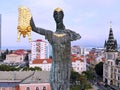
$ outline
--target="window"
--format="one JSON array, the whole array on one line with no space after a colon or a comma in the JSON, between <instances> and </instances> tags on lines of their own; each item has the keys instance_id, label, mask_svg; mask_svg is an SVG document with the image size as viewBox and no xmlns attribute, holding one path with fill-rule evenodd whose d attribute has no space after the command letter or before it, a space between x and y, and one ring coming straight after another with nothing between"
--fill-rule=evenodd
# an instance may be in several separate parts
<instances>
[{"instance_id":1,"label":"window","mask_svg":"<svg viewBox=\"0 0 120 90\"><path fill-rule=\"evenodd\" d=\"M113 55L112 54L108 54L107 60L108 59L113 59Z\"/></svg>"},{"instance_id":2,"label":"window","mask_svg":"<svg viewBox=\"0 0 120 90\"><path fill-rule=\"evenodd\" d=\"M120 80L120 77L118 75L118 80Z\"/></svg>"},{"instance_id":3,"label":"window","mask_svg":"<svg viewBox=\"0 0 120 90\"><path fill-rule=\"evenodd\" d=\"M118 70L118 73L120 73L120 70Z\"/></svg>"},{"instance_id":4,"label":"window","mask_svg":"<svg viewBox=\"0 0 120 90\"><path fill-rule=\"evenodd\" d=\"M36 87L36 90L39 90L39 87Z\"/></svg>"},{"instance_id":5,"label":"window","mask_svg":"<svg viewBox=\"0 0 120 90\"><path fill-rule=\"evenodd\" d=\"M26 90L30 90L30 87L27 87Z\"/></svg>"},{"instance_id":6,"label":"window","mask_svg":"<svg viewBox=\"0 0 120 90\"><path fill-rule=\"evenodd\" d=\"M46 90L46 87L44 85L43 90Z\"/></svg>"},{"instance_id":7,"label":"window","mask_svg":"<svg viewBox=\"0 0 120 90\"><path fill-rule=\"evenodd\" d=\"M111 64L112 65L113 65L112 61Z\"/></svg>"}]
</instances>

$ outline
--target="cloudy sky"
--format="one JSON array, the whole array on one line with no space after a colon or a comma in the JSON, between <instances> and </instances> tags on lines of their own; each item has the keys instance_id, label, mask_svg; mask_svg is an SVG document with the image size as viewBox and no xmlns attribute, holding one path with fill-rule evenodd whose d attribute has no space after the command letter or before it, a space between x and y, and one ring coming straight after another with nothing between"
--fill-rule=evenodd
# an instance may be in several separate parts
<instances>
[{"instance_id":1,"label":"cloudy sky","mask_svg":"<svg viewBox=\"0 0 120 90\"><path fill-rule=\"evenodd\" d=\"M25 38L21 37L21 41L19 42L17 42L17 35L18 15L18 7L21 6L25 6L29 8L30 9L35 22L36 26L39 27L52 30L53 31L55 31L56 27L53 17L53 12L56 7L61 7L63 10L65 15L64 18L64 23L66 27L67 28L72 30L80 34L82 37L81 39L76 41L72 42L72 45L79 45L83 47L93 46L98 47L103 47L104 45L104 41L108 38L110 25L110 21L112 21L112 26L115 39L117 39L119 45L120 43L120 0L73 0L75 1L71 0L1 0L0 3L0 14L2 14L2 26L1 31L2 35L1 37L2 43L2 47L8 47L6 48L14 47L18 47L22 48L25 47L30 48L30 44L27 37ZM44 37L33 32L31 33L32 37L32 40L36 40L36 39L40 38L44 40Z\"/></svg>"}]
</instances>

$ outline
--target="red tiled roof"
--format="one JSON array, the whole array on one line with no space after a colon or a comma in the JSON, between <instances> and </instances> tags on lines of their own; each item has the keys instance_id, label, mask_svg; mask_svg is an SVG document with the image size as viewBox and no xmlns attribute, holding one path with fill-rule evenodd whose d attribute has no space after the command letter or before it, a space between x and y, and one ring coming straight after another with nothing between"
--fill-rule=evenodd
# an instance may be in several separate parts
<instances>
[{"instance_id":1,"label":"red tiled roof","mask_svg":"<svg viewBox=\"0 0 120 90\"><path fill-rule=\"evenodd\" d=\"M79 56L79 57L76 55L72 55L71 58L72 62L79 61L83 62L83 56Z\"/></svg>"},{"instance_id":2,"label":"red tiled roof","mask_svg":"<svg viewBox=\"0 0 120 90\"><path fill-rule=\"evenodd\" d=\"M46 64L51 63L52 63L52 59L51 58L49 59L37 59L33 60L32 64L43 64L44 60L45 61L48 63ZM78 56L75 55L71 55L71 58L72 62L80 61L83 62L83 56L76 57Z\"/></svg>"},{"instance_id":3,"label":"red tiled roof","mask_svg":"<svg viewBox=\"0 0 120 90\"><path fill-rule=\"evenodd\" d=\"M47 63L47 64L50 63L52 63L52 59L36 59L34 60L33 60L32 64L43 64L45 60Z\"/></svg>"},{"instance_id":4,"label":"red tiled roof","mask_svg":"<svg viewBox=\"0 0 120 90\"><path fill-rule=\"evenodd\" d=\"M43 41L41 39L37 39L36 41Z\"/></svg>"},{"instance_id":5,"label":"red tiled roof","mask_svg":"<svg viewBox=\"0 0 120 90\"><path fill-rule=\"evenodd\" d=\"M94 54L95 52L93 50L88 53L90 54Z\"/></svg>"},{"instance_id":6,"label":"red tiled roof","mask_svg":"<svg viewBox=\"0 0 120 90\"><path fill-rule=\"evenodd\" d=\"M22 55L26 54L26 51L23 49L18 49L20 50L15 50L13 53L13 54Z\"/></svg>"},{"instance_id":7,"label":"red tiled roof","mask_svg":"<svg viewBox=\"0 0 120 90\"><path fill-rule=\"evenodd\" d=\"M12 54L7 54L7 56L12 56L17 55L18 56L20 54L10 53Z\"/></svg>"},{"instance_id":8,"label":"red tiled roof","mask_svg":"<svg viewBox=\"0 0 120 90\"><path fill-rule=\"evenodd\" d=\"M31 42L46 42L42 40L42 39L38 39Z\"/></svg>"}]
</instances>

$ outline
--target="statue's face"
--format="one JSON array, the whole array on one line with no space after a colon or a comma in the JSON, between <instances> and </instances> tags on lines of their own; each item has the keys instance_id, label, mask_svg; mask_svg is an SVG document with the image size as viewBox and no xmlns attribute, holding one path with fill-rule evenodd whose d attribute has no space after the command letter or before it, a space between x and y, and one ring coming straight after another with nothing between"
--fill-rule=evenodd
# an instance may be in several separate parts
<instances>
[{"instance_id":1,"label":"statue's face","mask_svg":"<svg viewBox=\"0 0 120 90\"><path fill-rule=\"evenodd\" d=\"M58 23L62 22L63 18L63 16L64 16L62 11L56 12L58 11L54 11L54 18L56 22L57 23Z\"/></svg>"}]
</instances>

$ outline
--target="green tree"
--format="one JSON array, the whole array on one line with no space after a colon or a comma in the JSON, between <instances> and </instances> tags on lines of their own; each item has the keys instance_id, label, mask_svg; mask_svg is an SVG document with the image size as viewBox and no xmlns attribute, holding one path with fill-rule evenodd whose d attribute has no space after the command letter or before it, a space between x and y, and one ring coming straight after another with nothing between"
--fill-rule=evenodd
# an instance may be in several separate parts
<instances>
[{"instance_id":1,"label":"green tree","mask_svg":"<svg viewBox=\"0 0 120 90\"><path fill-rule=\"evenodd\" d=\"M0 64L0 71L19 71L21 69L14 66L10 66L2 64L1 66Z\"/></svg>"},{"instance_id":2,"label":"green tree","mask_svg":"<svg viewBox=\"0 0 120 90\"><path fill-rule=\"evenodd\" d=\"M101 78L103 75L103 62L98 63L95 67L95 70L98 76L99 75Z\"/></svg>"},{"instance_id":3,"label":"green tree","mask_svg":"<svg viewBox=\"0 0 120 90\"><path fill-rule=\"evenodd\" d=\"M29 61L29 58L28 53L27 53L24 59L24 61Z\"/></svg>"},{"instance_id":4,"label":"green tree","mask_svg":"<svg viewBox=\"0 0 120 90\"><path fill-rule=\"evenodd\" d=\"M7 48L4 53L1 53L1 59L4 60L6 59L6 55L9 54L9 50Z\"/></svg>"},{"instance_id":5,"label":"green tree","mask_svg":"<svg viewBox=\"0 0 120 90\"><path fill-rule=\"evenodd\" d=\"M9 66L5 65L0 65L0 71L10 71L10 70Z\"/></svg>"},{"instance_id":6,"label":"green tree","mask_svg":"<svg viewBox=\"0 0 120 90\"><path fill-rule=\"evenodd\" d=\"M74 71L73 69L71 72L70 80L73 85L76 85L76 81L78 81L80 76L80 74L79 73Z\"/></svg>"},{"instance_id":7,"label":"green tree","mask_svg":"<svg viewBox=\"0 0 120 90\"><path fill-rule=\"evenodd\" d=\"M24 67L22 71L29 71L29 67Z\"/></svg>"},{"instance_id":8,"label":"green tree","mask_svg":"<svg viewBox=\"0 0 120 90\"><path fill-rule=\"evenodd\" d=\"M13 50L11 50L10 49L9 54L12 54L13 52Z\"/></svg>"},{"instance_id":9,"label":"green tree","mask_svg":"<svg viewBox=\"0 0 120 90\"><path fill-rule=\"evenodd\" d=\"M7 49L6 48L5 54L9 54L9 50Z\"/></svg>"},{"instance_id":10,"label":"green tree","mask_svg":"<svg viewBox=\"0 0 120 90\"><path fill-rule=\"evenodd\" d=\"M91 70L83 71L82 74L86 75L87 79L89 80L93 80L94 77L93 76L94 74L92 70L90 69Z\"/></svg>"},{"instance_id":11,"label":"green tree","mask_svg":"<svg viewBox=\"0 0 120 90\"><path fill-rule=\"evenodd\" d=\"M91 72L89 71L84 72L81 74L79 74L79 73L72 70L71 72L71 76L70 79L72 83L72 86L70 86L70 90L85 90L91 88L92 88L90 84L87 79L88 76L89 78L91 77L87 75L90 75ZM80 82L78 85L77 82Z\"/></svg>"},{"instance_id":12,"label":"green tree","mask_svg":"<svg viewBox=\"0 0 120 90\"><path fill-rule=\"evenodd\" d=\"M29 67L29 57L28 53L27 53L24 59L25 63L26 61L26 66Z\"/></svg>"},{"instance_id":13,"label":"green tree","mask_svg":"<svg viewBox=\"0 0 120 90\"><path fill-rule=\"evenodd\" d=\"M39 67L34 67L34 69L38 71L42 71L43 70Z\"/></svg>"},{"instance_id":14,"label":"green tree","mask_svg":"<svg viewBox=\"0 0 120 90\"><path fill-rule=\"evenodd\" d=\"M33 71L37 70L35 71L41 71L43 70L39 67L30 67L30 68L26 66L26 67L23 68L23 71L30 71L28 70Z\"/></svg>"},{"instance_id":15,"label":"green tree","mask_svg":"<svg viewBox=\"0 0 120 90\"><path fill-rule=\"evenodd\" d=\"M6 54L5 53L1 53L1 59L4 60L6 59Z\"/></svg>"}]
</instances>

